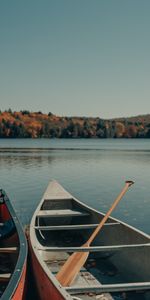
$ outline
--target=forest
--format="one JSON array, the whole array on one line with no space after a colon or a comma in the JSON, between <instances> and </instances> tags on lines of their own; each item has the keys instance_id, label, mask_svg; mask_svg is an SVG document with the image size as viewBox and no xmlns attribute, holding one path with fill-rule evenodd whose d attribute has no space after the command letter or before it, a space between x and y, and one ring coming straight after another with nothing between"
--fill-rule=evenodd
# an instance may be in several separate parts
<instances>
[{"instance_id":1,"label":"forest","mask_svg":"<svg viewBox=\"0 0 150 300\"><path fill-rule=\"evenodd\" d=\"M10 110L0 111L0 138L150 138L150 114L126 118L104 119L97 117L75 117L57 116L50 112L47 114L40 112L31 112L27 110L23 110L18 112Z\"/></svg>"}]
</instances>

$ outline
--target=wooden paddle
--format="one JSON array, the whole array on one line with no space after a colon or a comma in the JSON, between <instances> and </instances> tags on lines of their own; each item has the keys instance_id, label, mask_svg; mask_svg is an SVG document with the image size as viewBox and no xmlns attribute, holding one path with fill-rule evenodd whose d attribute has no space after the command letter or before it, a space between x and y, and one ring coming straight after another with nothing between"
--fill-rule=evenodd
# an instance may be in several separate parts
<instances>
[{"instance_id":1,"label":"wooden paddle","mask_svg":"<svg viewBox=\"0 0 150 300\"><path fill-rule=\"evenodd\" d=\"M73 282L80 270L88 258L89 253L88 251L86 252L74 252L68 259L57 274L56 277L62 286L70 286ZM109 210L103 218L100 223L94 231L86 243L81 246L82 247L90 247L90 245L94 239L101 229L104 224L107 220L111 213L117 205L130 186L135 182L131 181L126 181L125 185L121 192L118 196Z\"/></svg>"}]
</instances>

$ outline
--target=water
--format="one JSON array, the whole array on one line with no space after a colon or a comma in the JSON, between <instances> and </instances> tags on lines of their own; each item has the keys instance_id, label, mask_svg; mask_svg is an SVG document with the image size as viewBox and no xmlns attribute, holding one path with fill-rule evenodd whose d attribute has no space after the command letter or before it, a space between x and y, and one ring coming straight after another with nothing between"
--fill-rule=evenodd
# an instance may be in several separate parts
<instances>
[{"instance_id":1,"label":"water","mask_svg":"<svg viewBox=\"0 0 150 300\"><path fill-rule=\"evenodd\" d=\"M29 139L0 139L0 186L5 190L12 201L16 211L23 225L29 224L31 217L47 186L49 181L53 179L57 180L70 192L79 199L93 207L102 211L105 213L122 188L125 180L130 179L135 181L135 185L129 190L116 209L113 213L114 216L140 229L149 234L150 232L150 220L149 216L150 212L150 140L146 139L137 140L117 139L109 139L105 140L93 139L76 139L70 140L58 139L39 139L35 140Z\"/></svg>"}]
</instances>

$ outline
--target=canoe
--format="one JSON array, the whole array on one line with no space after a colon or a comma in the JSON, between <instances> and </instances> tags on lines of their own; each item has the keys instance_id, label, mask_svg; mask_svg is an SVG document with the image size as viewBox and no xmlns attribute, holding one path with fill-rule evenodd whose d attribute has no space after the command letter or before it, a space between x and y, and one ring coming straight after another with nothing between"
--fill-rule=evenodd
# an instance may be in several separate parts
<instances>
[{"instance_id":1,"label":"canoe","mask_svg":"<svg viewBox=\"0 0 150 300\"><path fill-rule=\"evenodd\" d=\"M25 236L22 228L17 217L12 205L9 200L4 190L0 189L0 300L21 300L25 299L25 284L26 272L27 250L27 244Z\"/></svg>"},{"instance_id":2,"label":"canoe","mask_svg":"<svg viewBox=\"0 0 150 300\"><path fill-rule=\"evenodd\" d=\"M110 217L109 218L89 248L80 248L88 239L94 230L102 219L104 214L82 203L65 190L57 181L51 181L48 186L37 208L34 213L30 224L29 241L33 270L40 299L45 300L53 299L58 300L84 299L85 300L135 299L140 292L140 300L145 299L150 299L148 291L150 288L150 236L114 218ZM71 253L89 250L90 254L87 261L79 273L72 285L63 287L56 278L56 275ZM124 298L126 294L129 298Z\"/></svg>"}]
</instances>

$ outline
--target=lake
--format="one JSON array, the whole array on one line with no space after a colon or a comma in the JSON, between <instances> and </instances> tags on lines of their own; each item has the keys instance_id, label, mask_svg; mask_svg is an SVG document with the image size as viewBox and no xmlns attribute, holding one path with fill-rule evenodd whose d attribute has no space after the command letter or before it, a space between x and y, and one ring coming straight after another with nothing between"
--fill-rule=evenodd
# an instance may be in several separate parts
<instances>
[{"instance_id":1,"label":"lake","mask_svg":"<svg viewBox=\"0 0 150 300\"><path fill-rule=\"evenodd\" d=\"M124 185L124 181L129 179L136 182L129 190L113 213L113 216L118 218L140 229L149 234L150 232L150 139L51 139L0 139L0 187L4 189L12 202L19 217L23 225L29 224L31 217L45 190L50 180L55 179L77 198L102 212L106 212Z\"/></svg>"}]
</instances>

